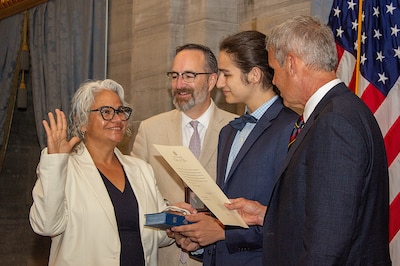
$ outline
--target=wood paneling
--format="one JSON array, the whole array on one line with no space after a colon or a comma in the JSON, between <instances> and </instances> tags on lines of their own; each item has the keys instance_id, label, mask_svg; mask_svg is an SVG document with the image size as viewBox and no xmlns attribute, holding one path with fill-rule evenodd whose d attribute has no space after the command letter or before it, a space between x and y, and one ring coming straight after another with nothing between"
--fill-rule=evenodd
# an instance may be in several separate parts
<instances>
[{"instance_id":1,"label":"wood paneling","mask_svg":"<svg viewBox=\"0 0 400 266\"><path fill-rule=\"evenodd\" d=\"M26 10L32 7L42 3L47 2L47 0L0 0L0 20Z\"/></svg>"}]
</instances>

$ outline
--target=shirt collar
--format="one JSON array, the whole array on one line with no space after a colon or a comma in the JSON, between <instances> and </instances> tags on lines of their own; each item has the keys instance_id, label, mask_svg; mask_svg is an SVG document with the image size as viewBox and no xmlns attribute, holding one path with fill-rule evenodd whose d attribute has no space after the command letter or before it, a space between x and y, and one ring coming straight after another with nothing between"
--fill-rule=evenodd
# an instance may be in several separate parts
<instances>
[{"instance_id":1,"label":"shirt collar","mask_svg":"<svg viewBox=\"0 0 400 266\"><path fill-rule=\"evenodd\" d=\"M271 105L277 100L279 96L277 95L276 95L269 100L263 104L252 113L250 114L253 116L258 120L259 120ZM246 105L245 112L246 113L248 113L248 109Z\"/></svg>"},{"instance_id":2,"label":"shirt collar","mask_svg":"<svg viewBox=\"0 0 400 266\"><path fill-rule=\"evenodd\" d=\"M211 103L207 110L199 117L196 119L203 127L208 128L208 125L213 113L213 112L215 104L211 99ZM188 116L183 112L181 112L182 114L182 128L188 125L193 119Z\"/></svg>"},{"instance_id":3,"label":"shirt collar","mask_svg":"<svg viewBox=\"0 0 400 266\"><path fill-rule=\"evenodd\" d=\"M313 94L307 102L305 106L304 112L303 114L304 122L306 122L317 105L321 100L330 90L331 89L338 84L341 83L341 79L334 79L321 87Z\"/></svg>"}]
</instances>

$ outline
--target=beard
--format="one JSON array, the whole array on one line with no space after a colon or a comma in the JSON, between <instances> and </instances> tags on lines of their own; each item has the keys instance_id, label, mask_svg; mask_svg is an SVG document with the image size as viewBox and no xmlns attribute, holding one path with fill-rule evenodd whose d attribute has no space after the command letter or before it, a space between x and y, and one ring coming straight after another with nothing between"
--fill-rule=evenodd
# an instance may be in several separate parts
<instances>
[{"instance_id":1,"label":"beard","mask_svg":"<svg viewBox=\"0 0 400 266\"><path fill-rule=\"evenodd\" d=\"M184 88L176 89L172 91L173 101L175 108L179 110L184 112L189 110L196 105L201 103L205 101L206 100L208 95L208 91L207 88L203 88L197 91L196 92L193 88L187 87ZM186 99L184 99L177 97L179 93L183 93L191 96L190 98Z\"/></svg>"}]
</instances>

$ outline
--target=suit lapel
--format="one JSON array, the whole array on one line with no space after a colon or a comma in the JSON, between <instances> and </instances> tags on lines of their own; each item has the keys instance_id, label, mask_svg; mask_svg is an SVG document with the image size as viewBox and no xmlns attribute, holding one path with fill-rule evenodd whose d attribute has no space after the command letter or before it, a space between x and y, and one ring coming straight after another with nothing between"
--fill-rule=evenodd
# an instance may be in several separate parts
<instances>
[{"instance_id":1,"label":"suit lapel","mask_svg":"<svg viewBox=\"0 0 400 266\"><path fill-rule=\"evenodd\" d=\"M224 187L225 181L225 176L227 165L228 160L232 144L234 139L237 132L238 131L229 126L230 128L229 132L223 138L225 139L221 139L219 144L218 159L217 172L218 170L217 177L217 184L222 188ZM221 158L225 158L222 162Z\"/></svg>"},{"instance_id":2,"label":"suit lapel","mask_svg":"<svg viewBox=\"0 0 400 266\"><path fill-rule=\"evenodd\" d=\"M138 203L138 207L139 211L142 210L146 210L147 208L147 201L142 199L146 199L147 197L143 196L147 193L142 189L145 187L143 183L143 179L139 176L143 174L137 165L127 161L126 160L122 153L117 149L115 149L115 153L118 159L124 168L125 173L135 195L136 199ZM143 217L139 216L141 221Z\"/></svg>"},{"instance_id":3,"label":"suit lapel","mask_svg":"<svg viewBox=\"0 0 400 266\"><path fill-rule=\"evenodd\" d=\"M282 175L286 169L294 154L303 140L310 130L314 122L318 117L321 112L325 107L331 100L333 98L340 94L345 92L349 92L348 88L343 83L339 83L330 90L328 92L321 100L317 105L306 122L301 132L297 137L295 142L291 146L285 159L282 165L277 179L275 183L277 183Z\"/></svg>"},{"instance_id":4,"label":"suit lapel","mask_svg":"<svg viewBox=\"0 0 400 266\"><path fill-rule=\"evenodd\" d=\"M97 199L104 210L110 222L115 230L117 227L116 219L115 217L114 208L110 199L108 192L100 175L100 174L85 146L82 155L76 157L77 162L82 171L82 176L86 181Z\"/></svg>"},{"instance_id":5,"label":"suit lapel","mask_svg":"<svg viewBox=\"0 0 400 266\"><path fill-rule=\"evenodd\" d=\"M217 152L218 141L218 137L220 130L220 128L222 128L221 124L223 119L220 114L219 110L217 109L215 105L214 105L211 116L214 116L214 119L210 119L210 123L206 132L201 151L200 155L199 160L202 165L207 165L213 157L214 158L216 157L212 156Z\"/></svg>"},{"instance_id":6,"label":"suit lapel","mask_svg":"<svg viewBox=\"0 0 400 266\"><path fill-rule=\"evenodd\" d=\"M283 108L282 102L278 99L272 104L259 120L239 151L233 163L225 183L227 183L234 172L244 157L257 140L264 132L266 130L271 126L271 120L275 119ZM226 164L224 168L226 170ZM232 144L233 140L230 143Z\"/></svg>"},{"instance_id":7,"label":"suit lapel","mask_svg":"<svg viewBox=\"0 0 400 266\"><path fill-rule=\"evenodd\" d=\"M170 120L168 123L168 128L166 133L168 137L168 140L171 146L181 146L182 144L182 130L181 126L182 122L182 116L181 112L176 109L172 111L171 115ZM161 135L164 132L160 132Z\"/></svg>"}]
</instances>

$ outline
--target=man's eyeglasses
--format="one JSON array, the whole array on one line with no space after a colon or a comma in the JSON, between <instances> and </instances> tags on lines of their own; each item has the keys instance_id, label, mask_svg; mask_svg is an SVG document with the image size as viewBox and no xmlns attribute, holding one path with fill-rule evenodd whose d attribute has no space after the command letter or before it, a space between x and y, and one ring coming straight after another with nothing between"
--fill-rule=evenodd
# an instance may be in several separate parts
<instances>
[{"instance_id":1,"label":"man's eyeglasses","mask_svg":"<svg viewBox=\"0 0 400 266\"><path fill-rule=\"evenodd\" d=\"M122 121L125 121L129 119L132 113L132 109L129 107L121 106L117 108L119 109L114 109L113 107L109 106L104 106L100 107L98 109L90 110L90 112L95 112L99 111L104 121L111 121L114 117L116 113Z\"/></svg>"},{"instance_id":2,"label":"man's eyeglasses","mask_svg":"<svg viewBox=\"0 0 400 266\"><path fill-rule=\"evenodd\" d=\"M213 74L211 73L205 73L189 72L185 72L181 73L177 72L167 72L167 76L173 81L177 81L179 77L180 76L181 76L184 82L189 83L194 82L195 79L197 75L209 74Z\"/></svg>"}]
</instances>

